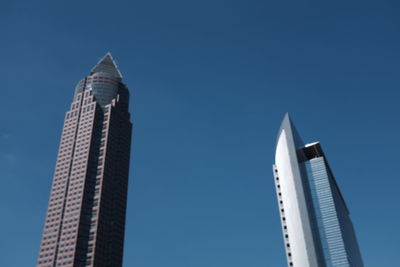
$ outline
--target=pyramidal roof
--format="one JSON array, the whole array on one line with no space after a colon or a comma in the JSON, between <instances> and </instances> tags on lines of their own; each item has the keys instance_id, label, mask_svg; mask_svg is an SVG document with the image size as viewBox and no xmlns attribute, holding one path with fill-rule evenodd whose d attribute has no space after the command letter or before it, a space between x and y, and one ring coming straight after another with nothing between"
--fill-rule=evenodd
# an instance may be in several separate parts
<instances>
[{"instance_id":1,"label":"pyramidal roof","mask_svg":"<svg viewBox=\"0 0 400 267\"><path fill-rule=\"evenodd\" d=\"M90 73L91 74L98 73L100 72L107 73L113 76L120 78L122 78L122 75L117 66L110 52L108 52L92 69Z\"/></svg>"}]
</instances>

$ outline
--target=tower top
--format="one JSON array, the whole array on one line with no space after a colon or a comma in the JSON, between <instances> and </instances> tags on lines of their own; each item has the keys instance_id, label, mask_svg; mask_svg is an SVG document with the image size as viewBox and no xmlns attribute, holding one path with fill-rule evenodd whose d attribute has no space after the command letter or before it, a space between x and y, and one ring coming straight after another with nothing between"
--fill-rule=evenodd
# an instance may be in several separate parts
<instances>
[{"instance_id":1,"label":"tower top","mask_svg":"<svg viewBox=\"0 0 400 267\"><path fill-rule=\"evenodd\" d=\"M283 131L287 134L293 137L293 141L296 148L303 147L304 145L304 141L303 143L302 139L298 133L296 128L288 112L287 112L284 117L281 124L280 128L278 132L277 139L277 143Z\"/></svg>"},{"instance_id":2,"label":"tower top","mask_svg":"<svg viewBox=\"0 0 400 267\"><path fill-rule=\"evenodd\" d=\"M107 73L115 77L122 78L122 75L117 66L116 63L112 57L111 53L109 51L92 69L90 73L91 74L97 73L100 72Z\"/></svg>"}]
</instances>

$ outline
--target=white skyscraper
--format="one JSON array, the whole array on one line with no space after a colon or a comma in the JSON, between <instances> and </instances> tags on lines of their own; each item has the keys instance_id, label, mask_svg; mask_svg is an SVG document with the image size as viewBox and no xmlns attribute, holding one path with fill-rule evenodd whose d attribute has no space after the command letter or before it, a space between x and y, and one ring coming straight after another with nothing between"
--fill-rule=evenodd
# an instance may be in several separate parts
<instances>
[{"instance_id":1,"label":"white skyscraper","mask_svg":"<svg viewBox=\"0 0 400 267\"><path fill-rule=\"evenodd\" d=\"M273 169L280 213L288 266L303 267L364 267L361 257L352 223L350 219L348 209L336 182L323 151L319 142L304 145L295 129L288 115L286 115L279 131L276 149L275 162Z\"/></svg>"}]
</instances>

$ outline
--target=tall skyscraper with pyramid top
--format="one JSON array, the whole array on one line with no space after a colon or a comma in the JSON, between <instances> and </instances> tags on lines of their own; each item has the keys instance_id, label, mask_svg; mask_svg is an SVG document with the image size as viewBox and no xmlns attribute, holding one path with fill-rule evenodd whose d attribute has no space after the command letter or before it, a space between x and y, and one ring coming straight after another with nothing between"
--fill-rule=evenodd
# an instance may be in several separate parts
<instances>
[{"instance_id":1,"label":"tall skyscraper with pyramid top","mask_svg":"<svg viewBox=\"0 0 400 267\"><path fill-rule=\"evenodd\" d=\"M118 267L122 266L126 209L132 126L128 109L129 105L129 92L127 87L122 81L122 76L115 63L110 53L107 53L91 71L89 75L82 79L76 87L70 110L66 112L46 218L37 265L41 267L74 266Z\"/></svg>"}]
</instances>

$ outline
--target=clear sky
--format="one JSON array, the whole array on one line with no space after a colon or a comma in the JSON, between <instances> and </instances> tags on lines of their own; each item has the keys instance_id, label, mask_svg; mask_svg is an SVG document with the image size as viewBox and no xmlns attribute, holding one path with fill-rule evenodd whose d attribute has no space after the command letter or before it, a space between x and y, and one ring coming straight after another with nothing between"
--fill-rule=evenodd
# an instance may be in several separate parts
<instances>
[{"instance_id":1,"label":"clear sky","mask_svg":"<svg viewBox=\"0 0 400 267\"><path fill-rule=\"evenodd\" d=\"M34 266L37 257L64 114L69 107L76 84L107 51L112 52L130 89L134 130L126 230L125 266L150 267L285 267L286 263L271 168L274 158L275 138L285 112L289 111L305 142L321 141L351 212L365 264L370 267L397 266L400 247L399 141L400 131L400 5L397 0L357 1L275 1L168 0L113 1L22 1L3 0L0 9L1 86L0 93L0 267Z\"/></svg>"}]
</instances>

